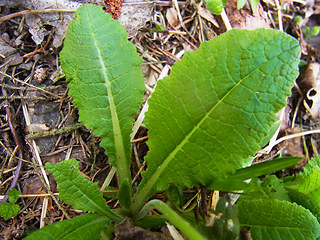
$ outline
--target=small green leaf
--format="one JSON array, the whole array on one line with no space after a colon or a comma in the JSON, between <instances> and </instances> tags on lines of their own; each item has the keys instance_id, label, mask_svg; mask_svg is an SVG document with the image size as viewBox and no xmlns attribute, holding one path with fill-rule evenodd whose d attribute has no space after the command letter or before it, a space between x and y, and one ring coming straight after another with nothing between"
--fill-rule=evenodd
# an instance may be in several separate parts
<instances>
[{"instance_id":1,"label":"small green leaf","mask_svg":"<svg viewBox=\"0 0 320 240\"><path fill-rule=\"evenodd\" d=\"M238 205L239 213L239 219L241 227L250 227L251 231L251 236L253 240L281 240L292 239L299 240L316 239L320 233L320 224L310 211L294 203L291 203L287 201L282 201L274 199L260 199L258 200L249 200L239 201Z\"/></svg>"},{"instance_id":2,"label":"small green leaf","mask_svg":"<svg viewBox=\"0 0 320 240\"><path fill-rule=\"evenodd\" d=\"M237 3L237 9L239 10L243 8L246 2L246 0L238 0Z\"/></svg>"},{"instance_id":3,"label":"small green leaf","mask_svg":"<svg viewBox=\"0 0 320 240\"><path fill-rule=\"evenodd\" d=\"M206 227L207 231L208 232L212 234L208 235L207 234L209 240L211 235L215 237L214 239L221 240L229 240L238 239L240 227L239 225L238 214L238 210L236 205L233 205L227 202L225 198L220 198L217 204L216 209L217 210L213 211L216 217L214 224L212 227Z\"/></svg>"},{"instance_id":4,"label":"small green leaf","mask_svg":"<svg viewBox=\"0 0 320 240\"><path fill-rule=\"evenodd\" d=\"M295 201L303 206L307 208L320 220L320 161L320 154L318 156L309 161L307 165L303 168L303 172L299 173L299 174L295 181L286 183L285 186L289 193L291 199Z\"/></svg>"},{"instance_id":5,"label":"small green leaf","mask_svg":"<svg viewBox=\"0 0 320 240\"><path fill-rule=\"evenodd\" d=\"M260 144L260 146L261 148L267 144L275 134L276 132L279 128L281 124L281 121L276 121L271 127L269 130L268 135L264 138Z\"/></svg>"},{"instance_id":6,"label":"small green leaf","mask_svg":"<svg viewBox=\"0 0 320 240\"><path fill-rule=\"evenodd\" d=\"M276 158L272 160L253 165L249 167L238 169L232 176L228 177L228 179L232 179L245 180L252 178L261 176L271 174L282 169L288 168L288 167L292 166L301 160L301 158L295 157L286 157L284 158Z\"/></svg>"},{"instance_id":7,"label":"small green leaf","mask_svg":"<svg viewBox=\"0 0 320 240\"><path fill-rule=\"evenodd\" d=\"M180 209L185 203L185 197L183 192L183 188L182 187L178 187L172 184L171 184L165 192L165 194L170 202L173 206L178 208Z\"/></svg>"},{"instance_id":8,"label":"small green leaf","mask_svg":"<svg viewBox=\"0 0 320 240\"><path fill-rule=\"evenodd\" d=\"M161 25L157 24L156 25L156 29L159 30L165 30L165 27Z\"/></svg>"},{"instance_id":9,"label":"small green leaf","mask_svg":"<svg viewBox=\"0 0 320 240\"><path fill-rule=\"evenodd\" d=\"M130 164L131 148L130 135L132 131L132 127L133 117L142 101L145 88L144 83L144 78L141 72L141 65L142 59L138 56L135 46L127 40L127 34L123 26L117 21L111 18L111 16L103 11L101 7L94 5L87 4L82 6L76 11L74 20L70 24L67 31L63 49L60 54L60 59L61 65L69 83L69 95L73 97L73 101L75 105L79 110L79 121L83 122L87 128L92 129L95 136L100 136L102 140L101 145L106 151L111 164L117 168L120 183L126 178L131 179Z\"/></svg>"},{"instance_id":10,"label":"small green leaf","mask_svg":"<svg viewBox=\"0 0 320 240\"><path fill-rule=\"evenodd\" d=\"M223 9L226 5L226 0L204 0L204 2L208 9L214 14L221 14Z\"/></svg>"},{"instance_id":11,"label":"small green leaf","mask_svg":"<svg viewBox=\"0 0 320 240\"><path fill-rule=\"evenodd\" d=\"M309 161L307 165L303 168L303 172L300 173L296 179L295 183L299 185L299 191L303 193L309 193L311 192L320 190L320 155L317 156L310 161ZM320 194L319 196L319 201L320 199Z\"/></svg>"},{"instance_id":12,"label":"small green leaf","mask_svg":"<svg viewBox=\"0 0 320 240\"><path fill-rule=\"evenodd\" d=\"M6 220L10 219L12 217L16 216L18 213L20 209L19 205L11 203L5 202L4 202L0 204L0 216L4 218Z\"/></svg>"},{"instance_id":13,"label":"small green leaf","mask_svg":"<svg viewBox=\"0 0 320 240\"><path fill-rule=\"evenodd\" d=\"M319 34L320 30L320 26L316 26L311 30L310 35L315 36L317 36Z\"/></svg>"},{"instance_id":14,"label":"small green leaf","mask_svg":"<svg viewBox=\"0 0 320 240\"><path fill-rule=\"evenodd\" d=\"M10 201L12 203L14 203L18 200L20 192L15 188L12 188L12 189L8 191L9 202Z\"/></svg>"},{"instance_id":15,"label":"small green leaf","mask_svg":"<svg viewBox=\"0 0 320 240\"><path fill-rule=\"evenodd\" d=\"M130 207L131 201L131 190L130 183L128 179L125 179L120 186L118 194L118 198L121 205L123 207L127 209Z\"/></svg>"},{"instance_id":16,"label":"small green leaf","mask_svg":"<svg viewBox=\"0 0 320 240\"><path fill-rule=\"evenodd\" d=\"M260 0L249 0L250 2L251 8L253 13L254 11L255 13L257 5L259 4Z\"/></svg>"},{"instance_id":17,"label":"small green leaf","mask_svg":"<svg viewBox=\"0 0 320 240\"><path fill-rule=\"evenodd\" d=\"M256 199L263 199L267 198L274 199L289 201L291 201L291 200L282 180L277 178L275 175L271 175L261 180L257 178L253 179L252 180L247 188L240 196L240 200L247 199L245 200Z\"/></svg>"},{"instance_id":18,"label":"small green leaf","mask_svg":"<svg viewBox=\"0 0 320 240\"><path fill-rule=\"evenodd\" d=\"M102 196L102 192L98 188L97 184L87 180L84 176L79 173L79 163L74 159L69 159L61 162L55 165L49 164L51 163L46 163L46 167L48 171L52 173L56 180L58 185L59 197L64 200L68 204L73 205L76 209L80 209L86 212L86 211L97 212L105 215L112 219L116 220L120 220L121 218L113 213L110 208L106 206L105 201Z\"/></svg>"},{"instance_id":19,"label":"small green leaf","mask_svg":"<svg viewBox=\"0 0 320 240\"><path fill-rule=\"evenodd\" d=\"M264 175L268 175L280 170L291 166L298 162L301 158L291 157L287 157L285 158L277 158L272 160L257 164L244 168L239 169L233 174L225 178L213 177L211 182L208 186L213 189L221 191L230 192L238 190L245 190L249 188L260 191L251 184L249 186L244 180L255 178Z\"/></svg>"},{"instance_id":20,"label":"small green leaf","mask_svg":"<svg viewBox=\"0 0 320 240\"><path fill-rule=\"evenodd\" d=\"M28 240L72 240L99 239L99 235L102 229L106 227L111 221L105 217L97 214L85 214L87 215L80 216L60 222L55 223L40 229L37 231L32 233L23 239Z\"/></svg>"}]
</instances>

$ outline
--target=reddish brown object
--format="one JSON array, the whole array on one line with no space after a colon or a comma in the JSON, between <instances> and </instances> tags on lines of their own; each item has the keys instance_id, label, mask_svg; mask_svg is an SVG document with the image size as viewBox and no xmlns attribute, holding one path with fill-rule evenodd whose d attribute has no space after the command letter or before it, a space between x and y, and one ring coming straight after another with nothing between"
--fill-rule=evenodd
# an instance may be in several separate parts
<instances>
[{"instance_id":1,"label":"reddish brown object","mask_svg":"<svg viewBox=\"0 0 320 240\"><path fill-rule=\"evenodd\" d=\"M116 19L120 17L121 13L122 1L124 0L104 0L104 1L106 4L108 8L107 8L106 12L110 14L112 17L112 18Z\"/></svg>"}]
</instances>

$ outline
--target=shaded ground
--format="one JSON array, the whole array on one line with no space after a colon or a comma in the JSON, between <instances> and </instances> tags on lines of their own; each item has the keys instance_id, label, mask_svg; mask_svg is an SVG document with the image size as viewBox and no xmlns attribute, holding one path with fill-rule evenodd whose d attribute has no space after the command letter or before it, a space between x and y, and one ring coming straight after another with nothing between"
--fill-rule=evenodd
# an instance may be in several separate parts
<instances>
[{"instance_id":1,"label":"shaded ground","mask_svg":"<svg viewBox=\"0 0 320 240\"><path fill-rule=\"evenodd\" d=\"M99 138L93 137L90 131L77 122L77 110L73 108L72 102L68 94L67 83L61 73L58 60L61 48L57 42L60 33L58 29L47 23L42 25L39 31L43 31L43 39L33 39L37 34L30 33L30 25L25 14L0 22L0 80L2 89L0 116L0 153L1 165L0 174L1 178L0 193L4 199L9 188L16 187L21 193L18 203L21 209L17 216L6 221L0 217L0 239L22 239L26 232L63 219L67 216L71 217L82 214L61 202L57 205L53 198L55 192L57 194L55 181L39 165L48 162L55 164L65 159L74 158L80 161L80 170L89 179L102 185L111 168L108 164L108 158L99 146ZM299 40L303 51L302 55L305 65L288 101L288 105L282 116L282 127L280 136L319 128L319 120L320 96L316 95L320 91L319 76L320 45L319 36L312 36L311 32L314 27L320 25L320 3L299 1L270 1L259 4L253 13L248 3L241 11L236 9L236 2L229 1L225 11L233 28L255 29L260 27L282 29ZM148 22L130 38L144 59L142 66L148 88L145 98L149 96L158 79L168 74L173 63L181 59L185 52L196 50L203 41L209 40L226 31L226 21L220 16L214 16L198 1L155 1L152 5L153 10ZM304 162L289 171L298 171L313 156L317 155L319 150L319 133L295 138L281 143L274 147L270 154L260 154L255 160L268 159L279 154L304 157ZM145 166L143 158L147 151L147 129L141 126L133 144L132 171L138 183L141 178L139 170ZM13 7L1 6L1 17L26 10L18 5ZM204 203L195 210L201 214L205 214ZM188 191L190 198L198 193L198 189ZM116 200L110 199L109 206L117 207ZM118 186L115 178L111 181L111 186ZM64 15L69 13L61 13L60 21L64 21ZM301 16L301 22L297 21L297 16ZM158 197L165 198L160 192ZM108 1L116 4L120 1ZM280 4L281 12L277 9ZM305 30L309 27L311 31Z\"/></svg>"}]
</instances>

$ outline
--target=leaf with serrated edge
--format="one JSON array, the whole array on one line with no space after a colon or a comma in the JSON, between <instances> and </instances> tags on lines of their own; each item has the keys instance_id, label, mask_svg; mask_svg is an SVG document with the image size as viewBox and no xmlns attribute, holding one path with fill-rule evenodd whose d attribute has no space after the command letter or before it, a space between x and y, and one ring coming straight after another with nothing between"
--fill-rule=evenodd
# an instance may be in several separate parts
<instances>
[{"instance_id":1,"label":"leaf with serrated edge","mask_svg":"<svg viewBox=\"0 0 320 240\"><path fill-rule=\"evenodd\" d=\"M299 173L298 178L297 176L296 182L299 186L299 191L306 194L309 193L317 191L320 193L320 155L318 155L318 156L309 161L307 165L303 168L303 172ZM320 195L319 197L319 204L320 202Z\"/></svg>"},{"instance_id":2,"label":"leaf with serrated edge","mask_svg":"<svg viewBox=\"0 0 320 240\"><path fill-rule=\"evenodd\" d=\"M41 240L45 239L48 240L70 240L91 239L99 239L99 235L101 230L106 227L106 225L110 223L110 220L103 216L96 214L88 214L81 216L55 223L45 227L27 236L24 240Z\"/></svg>"},{"instance_id":3,"label":"leaf with serrated edge","mask_svg":"<svg viewBox=\"0 0 320 240\"><path fill-rule=\"evenodd\" d=\"M17 215L20 210L20 209L19 205L7 202L4 202L0 204L0 216L4 218L6 220L10 219L12 217L17 216Z\"/></svg>"},{"instance_id":4,"label":"leaf with serrated edge","mask_svg":"<svg viewBox=\"0 0 320 240\"><path fill-rule=\"evenodd\" d=\"M291 182L287 182L285 186L288 190L291 199L298 203L307 208L320 220L320 155L318 155L308 162L308 163L299 174L295 181Z\"/></svg>"},{"instance_id":5,"label":"leaf with serrated edge","mask_svg":"<svg viewBox=\"0 0 320 240\"><path fill-rule=\"evenodd\" d=\"M245 160L259 149L259 145L268 134L269 129L277 119L275 115L285 104L285 100L298 74L298 67L300 52L299 44L297 40L280 31L263 29L253 31L234 29L208 42L204 42L197 51L186 53L182 60L173 66L170 76L160 81L155 91L149 101L149 110L146 114L145 123L149 130L149 139L148 144L150 151L147 157L148 167L134 201L141 202L150 196L156 189L165 189L169 183L191 187L201 184L205 186L210 185L213 176L224 177L242 167ZM138 209L138 203L134 203L133 212Z\"/></svg>"},{"instance_id":6,"label":"leaf with serrated edge","mask_svg":"<svg viewBox=\"0 0 320 240\"><path fill-rule=\"evenodd\" d=\"M131 179L130 166L130 153L131 149L130 136L132 129L133 116L137 111L142 100L142 96L144 89L144 79L141 72L141 59L137 54L135 46L126 39L127 33L118 21L113 19L98 6L86 4L78 9L75 14L75 18L69 25L64 43L64 47L60 54L60 60L63 71L70 82L68 86L70 88L69 95L73 97L73 101L75 105L79 110L79 120L85 123L86 127L91 128L95 136L100 136L102 140L101 145L105 150L109 157L110 162L117 168L120 183L126 178Z\"/></svg>"},{"instance_id":7,"label":"leaf with serrated edge","mask_svg":"<svg viewBox=\"0 0 320 240\"><path fill-rule=\"evenodd\" d=\"M105 201L103 198L102 193L99 189L96 182L94 183L88 180L82 175L79 172L79 165L78 161L74 159L70 159L61 162L55 165L49 164L51 163L46 163L46 167L48 171L52 173L58 185L59 197L64 200L68 204L73 205L75 209L80 209L86 212L86 211L97 212L105 215L113 219L121 219L111 211L110 208L105 205Z\"/></svg>"},{"instance_id":8,"label":"leaf with serrated edge","mask_svg":"<svg viewBox=\"0 0 320 240\"><path fill-rule=\"evenodd\" d=\"M251 236L253 240L281 240L292 239L299 240L316 239L320 233L320 224L310 211L294 203L272 199L261 199L257 200L243 200L238 203L240 225L250 227Z\"/></svg>"}]
</instances>

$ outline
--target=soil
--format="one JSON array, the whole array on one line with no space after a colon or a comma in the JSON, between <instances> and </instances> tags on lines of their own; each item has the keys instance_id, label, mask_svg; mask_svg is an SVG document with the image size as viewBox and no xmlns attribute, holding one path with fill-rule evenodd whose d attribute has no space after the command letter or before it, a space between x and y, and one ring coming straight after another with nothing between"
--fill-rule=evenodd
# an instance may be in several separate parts
<instances>
[{"instance_id":1,"label":"soil","mask_svg":"<svg viewBox=\"0 0 320 240\"><path fill-rule=\"evenodd\" d=\"M54 178L40 166L48 162L55 164L66 159L74 158L79 161L81 173L88 179L95 182L101 187L111 168L108 162L108 157L99 144L100 139L93 136L91 131L78 121L77 109L73 107L72 100L68 95L68 85L60 69L59 54L63 45L56 46L63 36L57 27L48 23L37 25L43 33L42 38L33 39L40 34L32 33L27 14L22 13L8 19L9 14L18 13L28 9L18 5L0 7L0 84L2 92L0 106L0 189L1 201L7 201L7 191L15 186L20 193L17 203L20 207L18 215L6 220L0 217L0 239L22 239L29 232L51 223L82 214L60 201L59 207L53 199L57 197L58 192ZM252 30L260 27L267 28L281 29L299 40L302 48L302 62L301 73L288 100L288 104L284 111L279 138L294 133L319 129L320 94L318 96L320 60L320 35L312 36L306 29L320 26L320 1L262 1L253 11L248 2L241 11L237 9L235 0L229 0L225 10L232 27ZM200 1L193 0L179 1L161 1L153 1L148 19L134 34L130 34L130 41L136 45L138 51L144 59L142 66L148 88L145 95L146 100L160 76L166 75L173 64L181 59L184 52L197 50L201 43L227 31L225 20L219 15L212 15ZM256 156L255 162L273 158L281 153L285 156L298 156L304 158L299 164L278 174L286 175L299 172L304 165L320 151L320 132L309 135L289 139L273 147L269 154L260 154ZM137 177L136 183L141 180L139 168L145 166L144 157L148 151L147 142L147 128L141 125L133 142L132 175ZM102 6L116 18L121 14L121 4L125 5L126 1L115 0L105 2ZM141 229L134 229L150 239L157 239L154 234ZM202 215L206 214L206 203L202 202L196 211ZM108 205L112 208L117 206L116 199L108 198ZM190 198L199 192L196 188L185 193ZM170 234L165 230L159 239L171 239ZM110 186L117 187L117 180L114 176ZM64 21L64 14L73 14L60 12L60 21ZM44 17L48 13L44 12L33 15ZM118 239L127 239L122 235L118 232ZM297 16L301 16L302 20L297 23ZM157 197L166 198L160 192ZM282 11L278 11L278 4Z\"/></svg>"}]
</instances>

